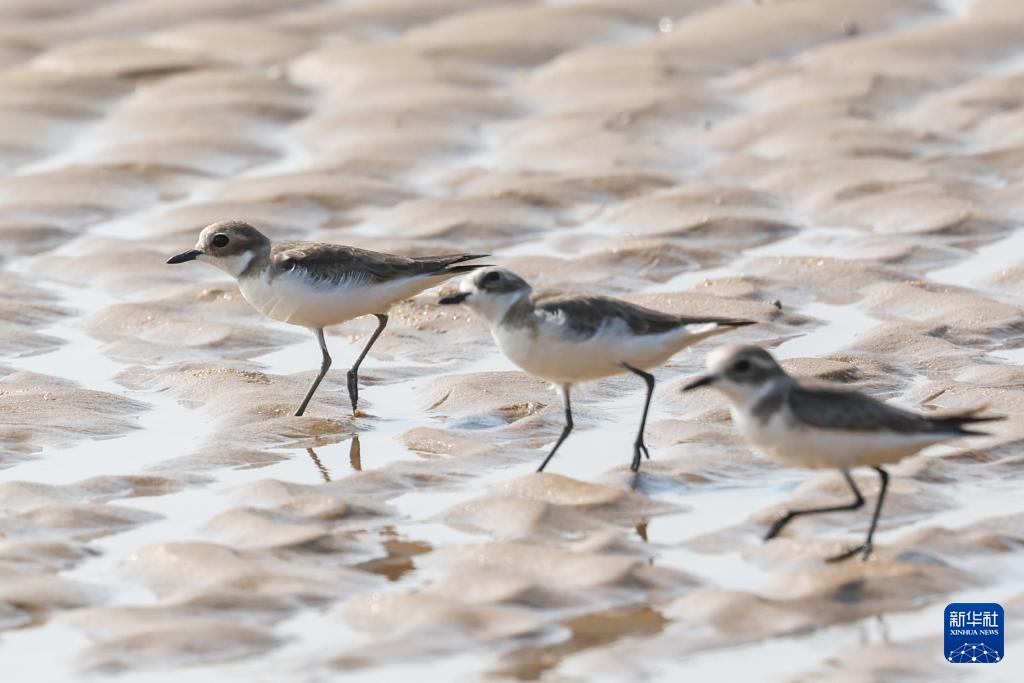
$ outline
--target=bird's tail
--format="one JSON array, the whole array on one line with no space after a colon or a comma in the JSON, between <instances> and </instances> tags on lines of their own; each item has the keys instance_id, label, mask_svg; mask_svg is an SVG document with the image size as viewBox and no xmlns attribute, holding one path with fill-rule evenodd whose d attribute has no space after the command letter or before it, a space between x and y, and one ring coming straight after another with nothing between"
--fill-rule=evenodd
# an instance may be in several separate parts
<instances>
[{"instance_id":1,"label":"bird's tail","mask_svg":"<svg viewBox=\"0 0 1024 683\"><path fill-rule=\"evenodd\" d=\"M755 324L755 321L751 321L726 318L704 318L698 319L684 318L686 334L681 340L682 344L681 348L695 344L705 339L728 332L739 327Z\"/></svg>"},{"instance_id":2,"label":"bird's tail","mask_svg":"<svg viewBox=\"0 0 1024 683\"><path fill-rule=\"evenodd\" d=\"M719 317L696 317L680 316L679 319L682 324L689 326L693 326L709 324L714 324L719 327L724 328L736 328L756 324L756 321L742 319Z\"/></svg>"},{"instance_id":3,"label":"bird's tail","mask_svg":"<svg viewBox=\"0 0 1024 683\"><path fill-rule=\"evenodd\" d=\"M448 265L459 263L466 261L488 257L491 254L460 254L441 257L438 260L446 261Z\"/></svg>"},{"instance_id":4,"label":"bird's tail","mask_svg":"<svg viewBox=\"0 0 1024 683\"><path fill-rule=\"evenodd\" d=\"M477 269L487 267L491 267L491 264L474 264L470 265L458 265L448 267L442 272L456 274L470 272Z\"/></svg>"},{"instance_id":5,"label":"bird's tail","mask_svg":"<svg viewBox=\"0 0 1024 683\"><path fill-rule=\"evenodd\" d=\"M977 414L986 408L982 406L965 413L929 418L937 430L959 435L974 435L981 436L990 435L990 433L965 427L967 425L1005 420L1007 416L995 416L991 415L983 416Z\"/></svg>"},{"instance_id":6,"label":"bird's tail","mask_svg":"<svg viewBox=\"0 0 1024 683\"><path fill-rule=\"evenodd\" d=\"M429 264L437 274L457 274L467 272L484 267L488 267L488 264L455 265L463 262L487 257L489 254L458 254L454 255L435 257L428 257L420 260Z\"/></svg>"},{"instance_id":7,"label":"bird's tail","mask_svg":"<svg viewBox=\"0 0 1024 683\"><path fill-rule=\"evenodd\" d=\"M713 319L713 318L708 321L713 322L721 327L734 328L742 327L752 325L758 323L755 321L742 319L724 318Z\"/></svg>"}]
</instances>

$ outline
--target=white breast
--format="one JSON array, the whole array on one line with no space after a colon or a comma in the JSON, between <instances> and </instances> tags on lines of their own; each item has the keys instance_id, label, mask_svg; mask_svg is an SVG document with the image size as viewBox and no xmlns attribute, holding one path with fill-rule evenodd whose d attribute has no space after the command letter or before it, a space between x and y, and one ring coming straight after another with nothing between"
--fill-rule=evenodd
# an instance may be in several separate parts
<instances>
[{"instance_id":1,"label":"white breast","mask_svg":"<svg viewBox=\"0 0 1024 683\"><path fill-rule=\"evenodd\" d=\"M766 455L786 465L808 468L851 468L896 462L929 446L949 438L932 434L904 435L885 430L873 431L859 431L820 429L796 422L786 409L778 411L764 423L748 411L734 407L731 412L735 426L752 445Z\"/></svg>"},{"instance_id":2,"label":"white breast","mask_svg":"<svg viewBox=\"0 0 1024 683\"><path fill-rule=\"evenodd\" d=\"M353 277L333 285L314 281L297 271L282 272L271 280L268 273L239 279L239 288L245 299L258 311L276 320L311 328L317 328L341 323L360 316L387 312L394 303L413 296L446 279L449 275L409 278L382 283L375 283Z\"/></svg>"},{"instance_id":3,"label":"white breast","mask_svg":"<svg viewBox=\"0 0 1024 683\"><path fill-rule=\"evenodd\" d=\"M558 384L571 383L613 375L623 371L601 353L601 349L591 349L584 344L557 333L544 324L537 327L521 327L499 326L492 329L492 333L499 347L506 356L521 368L534 375Z\"/></svg>"},{"instance_id":4,"label":"white breast","mask_svg":"<svg viewBox=\"0 0 1024 683\"><path fill-rule=\"evenodd\" d=\"M689 334L682 329L659 335L634 335L621 320L605 326L588 339L576 336L563 322L554 317L541 317L536 326L522 326L497 325L492 328L492 333L498 345L508 358L528 372L556 383L572 383L598 379L626 372L623 363L642 369L648 369L659 365L688 344Z\"/></svg>"}]
</instances>

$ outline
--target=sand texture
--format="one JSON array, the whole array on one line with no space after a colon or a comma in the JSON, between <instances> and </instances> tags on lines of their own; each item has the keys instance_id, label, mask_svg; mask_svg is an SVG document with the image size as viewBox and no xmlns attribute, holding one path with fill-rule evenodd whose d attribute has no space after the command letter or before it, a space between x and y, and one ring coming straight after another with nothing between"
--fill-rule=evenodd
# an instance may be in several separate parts
<instances>
[{"instance_id":1,"label":"sand texture","mask_svg":"<svg viewBox=\"0 0 1024 683\"><path fill-rule=\"evenodd\" d=\"M336 0L8 0L0 11L0 661L18 680L363 681L832 681L975 680L975 673L942 661L942 607L957 600L1002 602L1009 616L1007 658L983 680L1024 681L1024 230L1024 3L1019 0ZM861 539L871 510L799 519L770 544L760 536L782 510L846 498L839 475L783 468L749 451L731 427L724 400L710 392L680 393L721 338L700 344L659 368L647 440L652 456L636 480L628 470L644 386L630 374L580 387L574 395L576 430L544 475L532 474L563 426L559 395L500 356L483 324L462 308L437 306L438 290L399 304L362 370L362 416L350 416L344 373L377 321L363 318L327 330L335 365L303 418L291 416L321 361L312 334L258 316L223 273L200 263L166 266L166 258L192 247L202 226L221 219L247 219L275 239L315 239L404 254L483 253L536 284L626 297L661 310L756 319L726 341L767 345L793 373L846 384L922 412L980 408L1009 416L989 437L933 448L896 466L872 561L827 565L822 559ZM869 469L854 475L872 504L878 479Z\"/></svg>"}]
</instances>

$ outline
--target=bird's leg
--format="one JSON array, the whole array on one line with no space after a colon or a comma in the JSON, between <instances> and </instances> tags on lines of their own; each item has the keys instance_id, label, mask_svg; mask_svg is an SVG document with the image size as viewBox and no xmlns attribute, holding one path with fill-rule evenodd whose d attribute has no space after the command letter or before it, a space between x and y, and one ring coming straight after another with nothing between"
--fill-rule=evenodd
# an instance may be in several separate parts
<instances>
[{"instance_id":1,"label":"bird's leg","mask_svg":"<svg viewBox=\"0 0 1024 683\"><path fill-rule=\"evenodd\" d=\"M565 413L565 424L560 436L551 450L537 470L537 472L542 472L548 463L553 457L560 446L572 430L574 426L571 409L570 394L570 385L566 384L561 387Z\"/></svg>"},{"instance_id":2,"label":"bird's leg","mask_svg":"<svg viewBox=\"0 0 1024 683\"><path fill-rule=\"evenodd\" d=\"M828 558L827 562L838 562L849 558L862 551L862 560L866 560L873 551L873 545L872 541L887 490L889 476L885 470L877 466L872 468L879 474L880 480L880 484L879 495L868 532L864 543L834 557Z\"/></svg>"},{"instance_id":3,"label":"bird's leg","mask_svg":"<svg viewBox=\"0 0 1024 683\"><path fill-rule=\"evenodd\" d=\"M624 363L622 367L639 376L645 381L647 388L646 396L639 429L636 440L634 444L634 454L631 466L631 470L635 472L639 471L641 460L641 454L650 459L649 451L644 442L644 434L649 408L653 393L655 384L655 379L653 375Z\"/></svg>"},{"instance_id":4,"label":"bird's leg","mask_svg":"<svg viewBox=\"0 0 1024 683\"><path fill-rule=\"evenodd\" d=\"M388 316L385 314L374 314L378 320L378 325L376 329L369 339L366 345L352 367L347 371L347 387L354 415L357 409L358 397L358 371L361 364L371 348L383 331L388 321Z\"/></svg>"},{"instance_id":5,"label":"bird's leg","mask_svg":"<svg viewBox=\"0 0 1024 683\"><path fill-rule=\"evenodd\" d=\"M788 523L798 516L853 510L857 509L864 505L865 501L848 470L842 469L842 473L855 496L855 501L846 505L828 507L793 510L789 510L776 520L764 538L765 542L777 536Z\"/></svg>"},{"instance_id":6,"label":"bird's leg","mask_svg":"<svg viewBox=\"0 0 1024 683\"><path fill-rule=\"evenodd\" d=\"M305 397L294 415L299 416L303 415L311 399L331 365L332 361L327 349L324 334L323 328L318 328L313 331L316 336L322 352L322 363L319 373L310 387Z\"/></svg>"}]
</instances>

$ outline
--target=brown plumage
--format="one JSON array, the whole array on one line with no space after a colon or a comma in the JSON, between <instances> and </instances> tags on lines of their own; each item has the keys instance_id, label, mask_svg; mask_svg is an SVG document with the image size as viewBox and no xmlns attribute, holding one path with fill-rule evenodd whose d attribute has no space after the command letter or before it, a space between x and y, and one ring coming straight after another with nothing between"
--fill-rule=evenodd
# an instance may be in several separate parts
<instances>
[{"instance_id":1,"label":"brown plumage","mask_svg":"<svg viewBox=\"0 0 1024 683\"><path fill-rule=\"evenodd\" d=\"M241 294L255 309L274 319L308 328L315 334L322 354L321 368L294 415L301 416L331 365L324 334L325 327L366 315L376 316L379 325L346 375L353 412L357 411L359 366L387 324L391 306L461 273L481 266L455 265L480 256L468 254L427 257L407 257L328 243L291 241L275 243L245 221L231 220L214 223L203 229L194 248L167 259L170 265L199 260L221 269L236 279Z\"/></svg>"},{"instance_id":2,"label":"brown plumage","mask_svg":"<svg viewBox=\"0 0 1024 683\"><path fill-rule=\"evenodd\" d=\"M1003 418L978 416L973 413L943 416L931 416L916 414L877 400L860 392L807 387L795 385L790 388L788 395L789 406L796 418L802 423L823 429L858 431L887 430L898 434L981 435L985 433L965 428L965 424L993 421Z\"/></svg>"},{"instance_id":3,"label":"brown plumage","mask_svg":"<svg viewBox=\"0 0 1024 683\"><path fill-rule=\"evenodd\" d=\"M584 295L561 293L542 293L532 296L530 302L536 312L561 318L566 326L581 338L591 337L604 325L617 320L625 324L631 333L639 336L662 334L686 325L713 323L737 327L752 324L752 321L718 317L689 317L658 311L622 300L598 295Z\"/></svg>"},{"instance_id":4,"label":"brown plumage","mask_svg":"<svg viewBox=\"0 0 1024 683\"><path fill-rule=\"evenodd\" d=\"M766 350L757 347L739 346L720 349L709 355L708 363L709 373L689 383L684 390L714 385L729 399L732 421L750 444L768 456L786 464L810 468L834 467L840 471L854 498L848 503L787 510L768 529L764 540L775 538L794 519L806 516L856 510L864 505L865 498L849 471L855 467L870 466L879 476L879 493L864 542L828 559L837 562L859 554L865 559L873 552L873 538L886 496L889 475L884 466L914 455L929 446L962 436L985 434L964 425L1000 420L1002 416L978 416L978 410L954 415L936 416L918 414L882 402L858 391L803 385L785 371Z\"/></svg>"},{"instance_id":5,"label":"brown plumage","mask_svg":"<svg viewBox=\"0 0 1024 683\"><path fill-rule=\"evenodd\" d=\"M285 272L299 270L312 280L326 284L336 284L344 280L355 279L368 283L380 283L402 278L467 272L481 266L452 266L462 262L479 258L484 255L465 254L423 257L406 257L347 246L315 242L289 241L274 243L269 256L270 264L275 271ZM256 267L262 270L262 264L252 264L249 269Z\"/></svg>"},{"instance_id":6,"label":"brown plumage","mask_svg":"<svg viewBox=\"0 0 1024 683\"><path fill-rule=\"evenodd\" d=\"M639 471L642 456L650 457L644 439L644 432L656 378L648 370L662 364L677 352L701 340L754 322L727 318L685 316L658 311L612 297L563 293L534 293L529 283L510 271L498 268L485 268L462 281L459 293L442 298L439 303L446 305L464 304L487 320L493 336L506 357L527 372L556 384L561 391L565 410L565 425L561 435L538 469L543 470L573 429L570 395L574 384L628 372L642 379L647 389L631 463L633 472Z\"/></svg>"}]
</instances>

